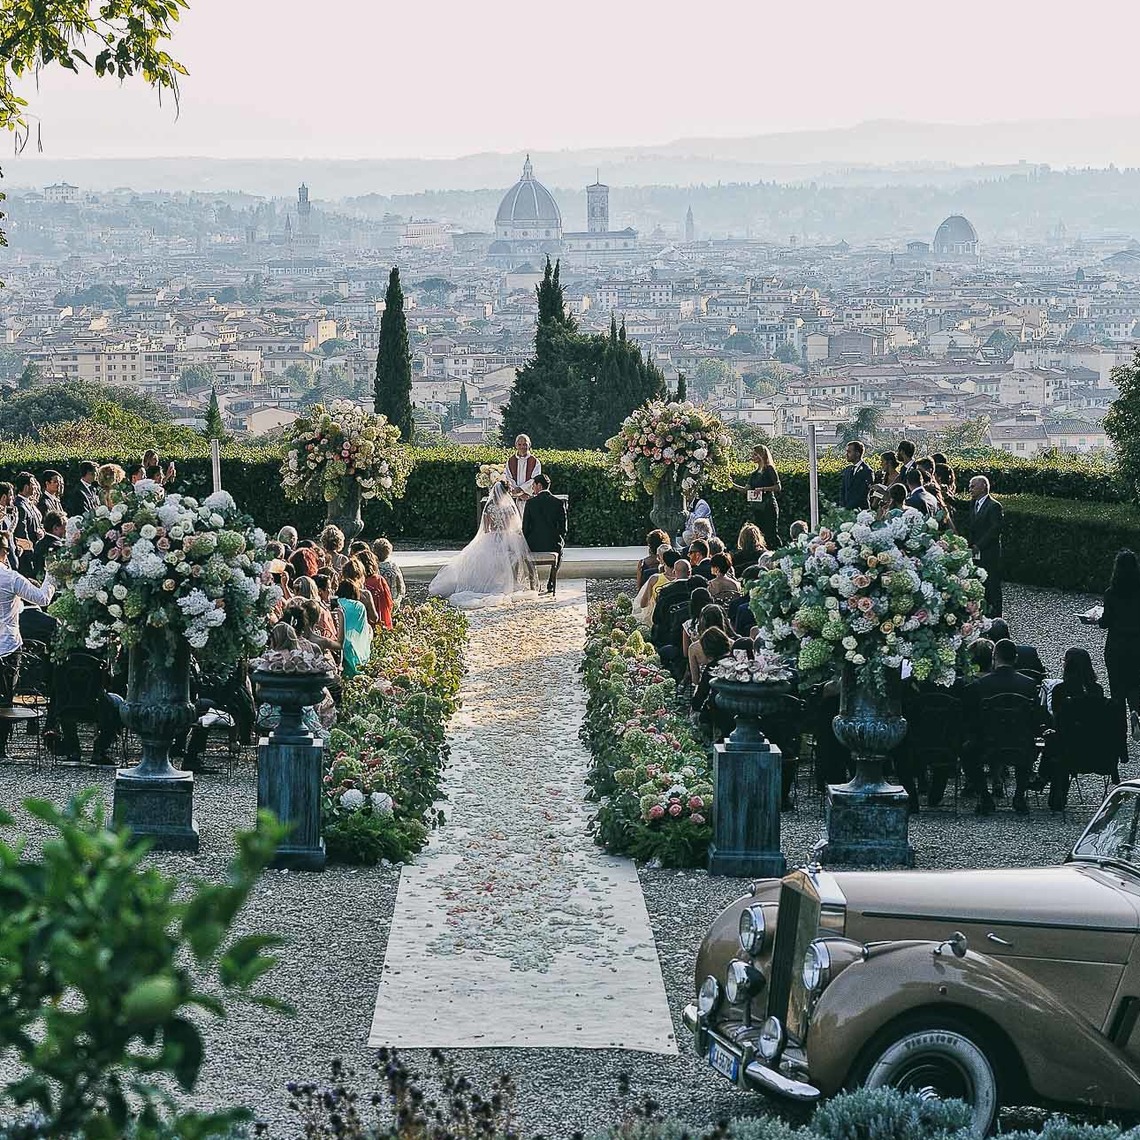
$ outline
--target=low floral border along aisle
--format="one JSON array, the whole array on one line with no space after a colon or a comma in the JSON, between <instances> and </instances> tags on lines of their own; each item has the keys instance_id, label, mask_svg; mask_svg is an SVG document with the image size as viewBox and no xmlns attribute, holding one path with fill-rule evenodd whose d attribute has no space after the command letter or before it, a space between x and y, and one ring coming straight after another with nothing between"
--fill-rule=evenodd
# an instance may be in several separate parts
<instances>
[{"instance_id":1,"label":"low floral border along aisle","mask_svg":"<svg viewBox=\"0 0 1140 1140\"><path fill-rule=\"evenodd\" d=\"M462 706L448 730L451 760L444 782L449 801L447 827L436 831L425 854L403 869L369 1044L414 1047L506 1046L623 1048L671 1054L677 1052L658 959L638 878L632 862L600 853L588 832L590 809L585 800L588 755L578 740L585 700L577 675L586 626L584 584L570 582L560 596L472 614Z\"/></svg>"}]
</instances>

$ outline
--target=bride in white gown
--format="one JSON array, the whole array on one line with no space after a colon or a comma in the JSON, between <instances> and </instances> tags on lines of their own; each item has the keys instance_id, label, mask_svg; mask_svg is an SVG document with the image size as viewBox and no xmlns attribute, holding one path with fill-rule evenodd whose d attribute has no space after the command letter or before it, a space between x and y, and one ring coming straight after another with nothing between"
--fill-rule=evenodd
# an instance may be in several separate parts
<instances>
[{"instance_id":1,"label":"bride in white gown","mask_svg":"<svg viewBox=\"0 0 1140 1140\"><path fill-rule=\"evenodd\" d=\"M505 485L498 482L492 489L483 513L478 533L466 547L441 568L429 586L429 594L447 599L458 608L470 609L501 605L537 596L537 577L533 560L523 535L521 514Z\"/></svg>"}]
</instances>

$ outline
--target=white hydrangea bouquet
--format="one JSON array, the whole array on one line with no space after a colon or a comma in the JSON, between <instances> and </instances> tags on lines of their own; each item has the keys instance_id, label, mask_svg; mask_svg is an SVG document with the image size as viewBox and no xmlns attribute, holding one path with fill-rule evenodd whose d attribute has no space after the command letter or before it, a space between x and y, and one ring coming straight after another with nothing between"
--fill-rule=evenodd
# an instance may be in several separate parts
<instances>
[{"instance_id":1,"label":"white hydrangea bouquet","mask_svg":"<svg viewBox=\"0 0 1140 1140\"><path fill-rule=\"evenodd\" d=\"M265 534L238 510L231 496L223 490L202 500L166 492L153 481L143 480L132 486L111 489L108 503L69 521L65 544L50 568L62 588L50 610L61 621L61 651L98 650L117 642L128 648L147 639L166 646L171 660L180 638L186 641L206 674L226 676L241 661L266 647L268 614L281 595L277 587L264 581Z\"/></svg>"},{"instance_id":2,"label":"white hydrangea bouquet","mask_svg":"<svg viewBox=\"0 0 1140 1140\"><path fill-rule=\"evenodd\" d=\"M625 419L618 434L607 441L608 466L622 486L622 497L633 498L639 486L651 495L663 481L672 479L685 494L710 484L714 489L726 489L730 484L730 439L721 421L704 409L689 403L651 401L636 410Z\"/></svg>"},{"instance_id":3,"label":"white hydrangea bouquet","mask_svg":"<svg viewBox=\"0 0 1140 1140\"><path fill-rule=\"evenodd\" d=\"M861 512L852 520L846 512L827 520L817 534L802 534L794 545L777 551L775 561L751 593L751 605L767 647L797 662L802 685L836 676L850 663L858 681L885 691L888 671L899 670L906 661L914 679L950 686L958 673L970 673L967 649L981 633L985 571L975 566L965 538L938 530L937 521L910 510L894 510L879 522L871 512Z\"/></svg>"},{"instance_id":4,"label":"white hydrangea bouquet","mask_svg":"<svg viewBox=\"0 0 1140 1140\"><path fill-rule=\"evenodd\" d=\"M477 488L488 489L500 482L504 481L506 474L505 464L493 463L483 463L477 468L475 482Z\"/></svg>"},{"instance_id":5,"label":"white hydrangea bouquet","mask_svg":"<svg viewBox=\"0 0 1140 1140\"><path fill-rule=\"evenodd\" d=\"M314 497L329 504L342 497L349 482L356 481L362 499L378 498L389 505L404 493L408 469L407 460L399 446L400 431L383 416L361 408L349 400L334 400L327 408L321 404L312 405L284 431L287 450L281 473L285 497L293 502Z\"/></svg>"},{"instance_id":6,"label":"white hydrangea bouquet","mask_svg":"<svg viewBox=\"0 0 1140 1140\"><path fill-rule=\"evenodd\" d=\"M792 679L793 674L787 660L775 652L760 649L750 653L745 650L735 650L712 665L709 674L711 678L742 683L784 682Z\"/></svg>"}]
</instances>

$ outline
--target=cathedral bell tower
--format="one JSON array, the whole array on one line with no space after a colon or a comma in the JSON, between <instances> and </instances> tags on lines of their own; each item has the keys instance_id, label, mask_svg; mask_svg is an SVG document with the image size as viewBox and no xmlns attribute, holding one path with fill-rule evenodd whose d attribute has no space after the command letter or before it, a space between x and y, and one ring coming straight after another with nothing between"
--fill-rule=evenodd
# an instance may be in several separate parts
<instances>
[{"instance_id":1,"label":"cathedral bell tower","mask_svg":"<svg viewBox=\"0 0 1140 1140\"><path fill-rule=\"evenodd\" d=\"M587 229L590 234L601 234L609 232L609 187L597 181L593 185L587 186Z\"/></svg>"}]
</instances>

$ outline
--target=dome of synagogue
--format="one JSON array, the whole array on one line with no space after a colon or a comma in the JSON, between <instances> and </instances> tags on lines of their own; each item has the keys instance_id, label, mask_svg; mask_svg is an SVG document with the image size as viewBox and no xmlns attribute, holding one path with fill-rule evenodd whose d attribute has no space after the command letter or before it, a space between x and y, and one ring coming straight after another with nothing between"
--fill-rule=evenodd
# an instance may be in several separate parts
<instances>
[{"instance_id":1,"label":"dome of synagogue","mask_svg":"<svg viewBox=\"0 0 1140 1140\"><path fill-rule=\"evenodd\" d=\"M977 253L978 237L973 225L963 216L953 215L946 218L937 229L934 239L933 246L936 255L972 255Z\"/></svg>"},{"instance_id":2,"label":"dome of synagogue","mask_svg":"<svg viewBox=\"0 0 1140 1140\"><path fill-rule=\"evenodd\" d=\"M551 193L534 178L532 165L528 156L524 166L522 177L504 196L496 217L496 226L527 228L549 228L561 230L562 222L560 211Z\"/></svg>"}]
</instances>

